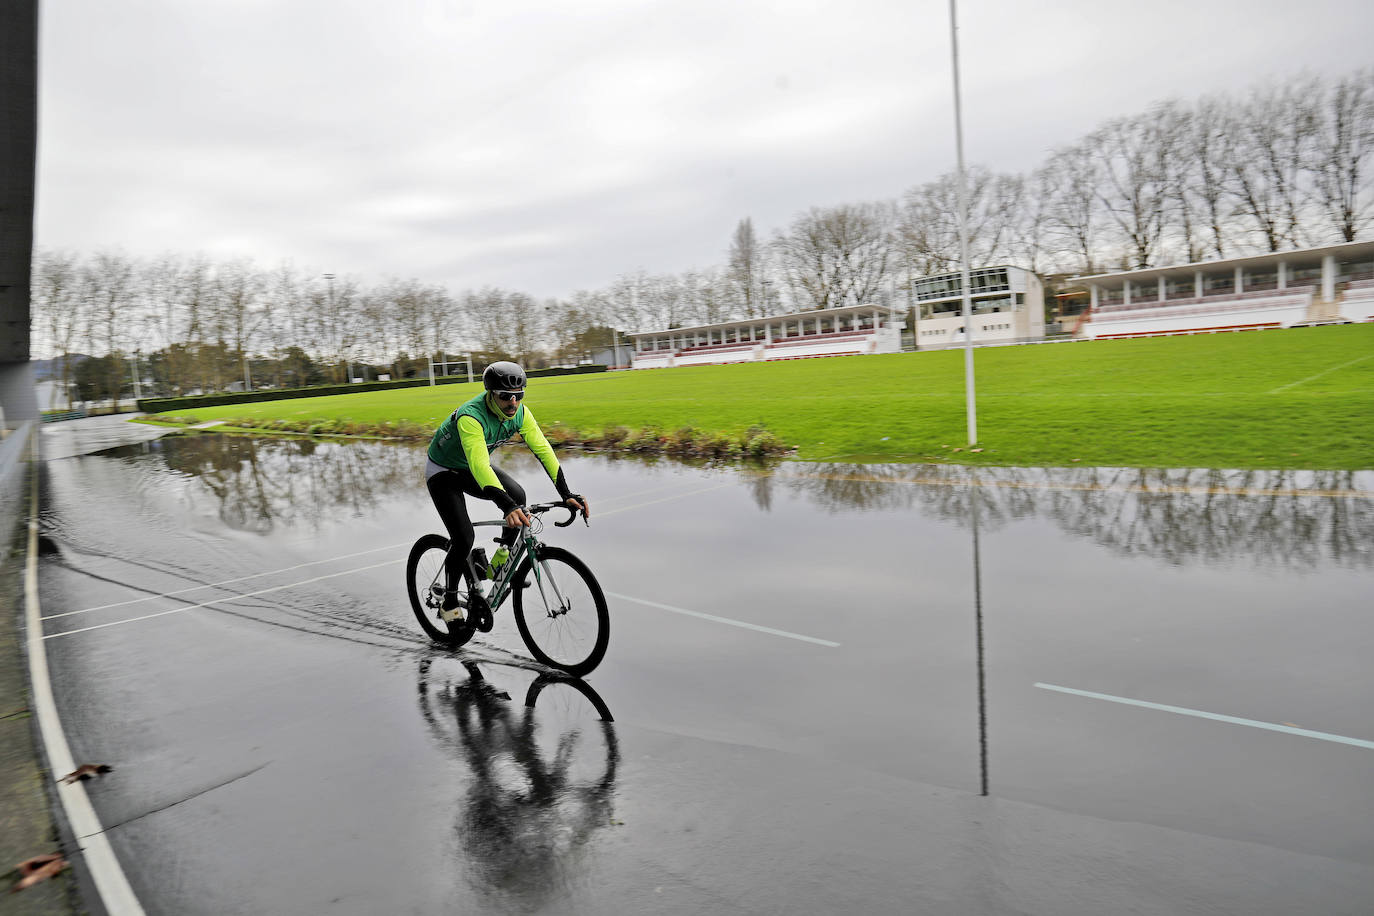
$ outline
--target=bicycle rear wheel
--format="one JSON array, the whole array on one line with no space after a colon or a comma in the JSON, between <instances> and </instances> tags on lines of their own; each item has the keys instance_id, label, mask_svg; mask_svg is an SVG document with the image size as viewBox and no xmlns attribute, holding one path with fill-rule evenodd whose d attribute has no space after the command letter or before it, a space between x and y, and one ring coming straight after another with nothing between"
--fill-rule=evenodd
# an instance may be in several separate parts
<instances>
[{"instance_id":1,"label":"bicycle rear wheel","mask_svg":"<svg viewBox=\"0 0 1374 916\"><path fill-rule=\"evenodd\" d=\"M438 534L430 534L422 537L413 545L407 562L406 573L407 589L412 609L424 632L434 641L449 647L458 647L469 641L475 633L474 628L461 623L446 623L439 615L442 599L442 590L445 583L443 568L449 545L448 539Z\"/></svg>"},{"instance_id":2,"label":"bicycle rear wheel","mask_svg":"<svg viewBox=\"0 0 1374 916\"><path fill-rule=\"evenodd\" d=\"M541 662L580 677L592 671L604 657L609 638L609 614L602 590L588 567L574 555L561 548L540 546L537 558L527 557L515 574L514 609L518 629L530 652ZM518 584L529 582L525 588Z\"/></svg>"}]
</instances>

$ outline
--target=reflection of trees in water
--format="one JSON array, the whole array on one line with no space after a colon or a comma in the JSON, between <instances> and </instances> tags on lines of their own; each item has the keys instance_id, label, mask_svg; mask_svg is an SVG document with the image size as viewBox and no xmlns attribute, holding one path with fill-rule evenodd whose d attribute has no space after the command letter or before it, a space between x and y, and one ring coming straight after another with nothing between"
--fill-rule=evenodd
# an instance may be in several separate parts
<instances>
[{"instance_id":1,"label":"reflection of trees in water","mask_svg":"<svg viewBox=\"0 0 1374 916\"><path fill-rule=\"evenodd\" d=\"M360 518L389 491L406 487L422 489L423 450L374 442L334 443L297 439L258 439L236 436L202 435L165 440L162 450L169 467L197 478L219 500L219 516L231 528L266 533L278 523L318 525L341 511Z\"/></svg>"},{"instance_id":2,"label":"reflection of trees in water","mask_svg":"<svg viewBox=\"0 0 1374 916\"><path fill-rule=\"evenodd\" d=\"M456 832L456 852L465 859L461 866L482 898L518 912L534 911L565 897L582 873L579 856L597 830L610 826L619 753L611 713L599 695L583 680L541 674L529 687L521 707L485 677L474 661L462 661L466 679L441 675L434 667L433 655L420 662L419 699L421 713L437 740L462 761L471 774Z\"/></svg>"},{"instance_id":3,"label":"reflection of trees in water","mask_svg":"<svg viewBox=\"0 0 1374 916\"><path fill-rule=\"evenodd\" d=\"M939 465L796 465L779 472L776 485L808 497L827 510L921 508L942 518L968 524L967 482L979 483L980 524L991 531L1015 518L1048 517L1072 533L1126 554L1143 554L1178 564L1246 559L1264 565L1296 569L1309 568L1324 560L1357 567L1374 565L1374 500L1357 494L1357 472L1187 469L1083 468L964 468Z\"/></svg>"}]
</instances>

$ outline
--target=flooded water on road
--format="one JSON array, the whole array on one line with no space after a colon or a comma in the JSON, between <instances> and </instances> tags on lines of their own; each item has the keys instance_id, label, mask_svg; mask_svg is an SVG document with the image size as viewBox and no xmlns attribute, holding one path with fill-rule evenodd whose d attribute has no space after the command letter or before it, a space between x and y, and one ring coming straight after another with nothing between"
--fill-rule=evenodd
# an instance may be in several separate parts
<instances>
[{"instance_id":1,"label":"flooded water on road","mask_svg":"<svg viewBox=\"0 0 1374 916\"><path fill-rule=\"evenodd\" d=\"M415 883L419 909L461 896L490 911L623 912L627 901L662 910L755 910L760 869L781 903L804 913L917 901L956 912L1085 912L1130 900L1149 913L1187 906L1150 888L1167 872L1188 888L1187 905L1307 906L1354 913L1374 896L1374 676L1374 473L812 464L718 467L580 454L562 456L572 486L591 500L593 523L547 534L589 562L611 600L612 639L606 660L581 688L541 678L508 618L459 654L428 647L404 600L399 562L416 536L442 528L423 488L424 450L410 446L198 435L159 439L49 462L45 531L57 547L44 589L47 634L91 754L118 747L131 723L143 730L135 744L183 746L188 761L223 753L265 788L224 842L245 862L259 862L261 831L281 829L281 806L340 830L362 810L388 842L412 828L446 849L458 877L416 876L390 856L386 861ZM262 761L341 753L362 740L366 765L343 762L327 790L290 802L289 769ZM343 883L378 902L353 876L374 841L354 836L335 862L303 865L316 881ZM496 457L538 501L555 496L533 459L509 449ZM190 828L173 820L144 826L126 842L148 851ZM156 700L122 661L132 656L160 669ZM149 803L132 794L115 813L121 821ZM347 791L383 792L350 812ZM175 764L148 762L162 780L177 780ZM224 709L202 695L224 684ZM308 685L282 672L305 663Z\"/></svg>"}]
</instances>

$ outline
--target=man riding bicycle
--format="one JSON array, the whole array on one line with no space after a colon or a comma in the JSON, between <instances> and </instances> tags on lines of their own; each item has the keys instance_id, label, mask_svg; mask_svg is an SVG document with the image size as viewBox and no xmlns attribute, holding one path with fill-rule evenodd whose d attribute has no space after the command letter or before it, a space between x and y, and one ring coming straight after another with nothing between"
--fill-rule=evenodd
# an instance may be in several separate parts
<instances>
[{"instance_id":1,"label":"man riding bicycle","mask_svg":"<svg viewBox=\"0 0 1374 916\"><path fill-rule=\"evenodd\" d=\"M484 392L461 405L438 427L429 446L425 473L427 488L452 542L445 564L445 592L442 609L445 620L455 619L459 605L458 590L474 542L474 530L463 495L494 501L505 518L499 541L503 551L513 545L518 528L530 524L530 515L524 510L525 490L511 475L491 464L489 454L518 434L540 461L567 506L589 517L587 499L571 491L553 450L528 408L523 403L528 376L521 366L508 360L490 364L483 373ZM476 579L483 575L483 570L472 569L468 580L476 598Z\"/></svg>"}]
</instances>

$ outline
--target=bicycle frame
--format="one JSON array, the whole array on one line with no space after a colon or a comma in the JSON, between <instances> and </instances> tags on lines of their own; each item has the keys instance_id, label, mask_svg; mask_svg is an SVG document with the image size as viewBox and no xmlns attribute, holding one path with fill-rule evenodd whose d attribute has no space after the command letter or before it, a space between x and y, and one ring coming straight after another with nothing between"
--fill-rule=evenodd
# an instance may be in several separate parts
<instances>
[{"instance_id":1,"label":"bicycle frame","mask_svg":"<svg viewBox=\"0 0 1374 916\"><path fill-rule=\"evenodd\" d=\"M520 527L516 541L510 548L510 556L496 576L486 598L489 607L494 613L513 592L512 581L516 571L527 555L533 557L532 575L547 607L547 594L545 590L545 578L538 561L538 553L541 543L536 535L545 527L540 515L549 509L563 507L563 503L550 503L531 506L531 525ZM560 613L566 613L566 602L556 582L550 576L547 581L555 596ZM504 521L481 521L473 523L473 527L504 527ZM432 592L443 572L441 566L430 586Z\"/></svg>"}]
</instances>

